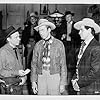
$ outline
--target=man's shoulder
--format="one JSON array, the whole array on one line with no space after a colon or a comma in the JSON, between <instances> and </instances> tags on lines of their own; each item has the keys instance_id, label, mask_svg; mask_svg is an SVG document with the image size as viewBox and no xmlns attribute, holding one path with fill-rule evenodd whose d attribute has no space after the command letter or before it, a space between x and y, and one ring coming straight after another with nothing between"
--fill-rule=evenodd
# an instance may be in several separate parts
<instances>
[{"instance_id":1,"label":"man's shoulder","mask_svg":"<svg viewBox=\"0 0 100 100\"><path fill-rule=\"evenodd\" d=\"M6 50L7 50L7 46L5 44L4 46L0 48L0 54L5 54Z\"/></svg>"},{"instance_id":2,"label":"man's shoulder","mask_svg":"<svg viewBox=\"0 0 100 100\"><path fill-rule=\"evenodd\" d=\"M43 42L43 40L38 41L35 45L35 47L37 47L41 46L41 45Z\"/></svg>"},{"instance_id":3,"label":"man's shoulder","mask_svg":"<svg viewBox=\"0 0 100 100\"><path fill-rule=\"evenodd\" d=\"M62 41L56 38L55 39L54 37L56 46L57 44L63 46L64 45Z\"/></svg>"}]
</instances>

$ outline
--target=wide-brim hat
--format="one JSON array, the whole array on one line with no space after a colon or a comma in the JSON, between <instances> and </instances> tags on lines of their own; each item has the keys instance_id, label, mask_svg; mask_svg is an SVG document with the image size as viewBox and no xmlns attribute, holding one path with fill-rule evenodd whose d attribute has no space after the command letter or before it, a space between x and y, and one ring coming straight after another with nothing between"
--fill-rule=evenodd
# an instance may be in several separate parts
<instances>
[{"instance_id":1,"label":"wide-brim hat","mask_svg":"<svg viewBox=\"0 0 100 100\"><path fill-rule=\"evenodd\" d=\"M40 18L39 17L39 16L33 12L31 14L30 12L30 17Z\"/></svg>"},{"instance_id":2,"label":"wide-brim hat","mask_svg":"<svg viewBox=\"0 0 100 100\"><path fill-rule=\"evenodd\" d=\"M74 15L75 14L70 11L66 11L64 15L65 16L69 14L71 14L73 17Z\"/></svg>"},{"instance_id":3,"label":"wide-brim hat","mask_svg":"<svg viewBox=\"0 0 100 100\"><path fill-rule=\"evenodd\" d=\"M16 32L20 30L20 28L16 29L12 26L10 26L10 27L6 29L4 33L5 35L5 39L6 39L10 36Z\"/></svg>"},{"instance_id":4,"label":"wide-brim hat","mask_svg":"<svg viewBox=\"0 0 100 100\"><path fill-rule=\"evenodd\" d=\"M100 31L100 26L97 24L96 24L94 20L90 18L85 18L81 21L79 21L74 24L74 27L78 30L82 29L81 28L81 26L88 26L94 28L95 32L95 33L99 33Z\"/></svg>"},{"instance_id":5,"label":"wide-brim hat","mask_svg":"<svg viewBox=\"0 0 100 100\"><path fill-rule=\"evenodd\" d=\"M54 24L46 19L40 19L38 23L38 26L34 27L34 28L37 32L39 29L39 27L44 26L50 26L52 31L53 30L57 27L54 25Z\"/></svg>"}]
</instances>

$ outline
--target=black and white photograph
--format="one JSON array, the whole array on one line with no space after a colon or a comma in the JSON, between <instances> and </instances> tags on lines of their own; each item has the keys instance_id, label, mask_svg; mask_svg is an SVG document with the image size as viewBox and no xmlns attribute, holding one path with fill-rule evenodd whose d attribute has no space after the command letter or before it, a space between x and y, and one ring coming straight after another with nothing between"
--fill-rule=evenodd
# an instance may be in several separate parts
<instances>
[{"instance_id":1,"label":"black and white photograph","mask_svg":"<svg viewBox=\"0 0 100 100\"><path fill-rule=\"evenodd\" d=\"M75 97L86 97L83 95L87 95L88 97L95 96L99 98L100 92L100 2L95 0L92 2L61 2L55 1L57 2L45 2L47 1L41 2L8 2L10 1L0 3L0 97L9 95L13 97L28 96L25 98L39 97L43 96L42 99L52 99L46 96L53 97L58 97L55 99L59 100L61 96L61 99L78 99Z\"/></svg>"}]
</instances>

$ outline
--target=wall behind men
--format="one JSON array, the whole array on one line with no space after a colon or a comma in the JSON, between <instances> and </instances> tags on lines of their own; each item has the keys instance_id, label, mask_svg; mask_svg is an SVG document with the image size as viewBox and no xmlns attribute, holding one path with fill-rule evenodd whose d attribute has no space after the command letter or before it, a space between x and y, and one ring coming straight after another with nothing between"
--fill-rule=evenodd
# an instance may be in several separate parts
<instances>
[{"instance_id":1,"label":"wall behind men","mask_svg":"<svg viewBox=\"0 0 100 100\"><path fill-rule=\"evenodd\" d=\"M23 27L25 20L26 22L27 14L28 10L30 13L36 11L37 11L40 17L48 16L46 15L40 15L40 4L0 4L0 11L2 11L3 18L2 21L2 28L5 29L11 25L13 25L15 28L22 27L23 29L24 25ZM54 12L55 8L56 5L57 7L57 8L60 12L64 14L65 10L69 10L74 13L75 13L74 20L77 21L84 17L87 17L87 10L90 5L93 5L91 4L56 4L58 5L54 4L48 4L48 8L50 12L50 13Z\"/></svg>"}]
</instances>

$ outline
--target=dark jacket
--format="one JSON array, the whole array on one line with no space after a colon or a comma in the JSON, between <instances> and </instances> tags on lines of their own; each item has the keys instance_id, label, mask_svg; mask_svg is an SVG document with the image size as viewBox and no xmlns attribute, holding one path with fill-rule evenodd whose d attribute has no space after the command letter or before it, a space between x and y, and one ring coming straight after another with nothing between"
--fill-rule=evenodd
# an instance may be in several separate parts
<instances>
[{"instance_id":1,"label":"dark jacket","mask_svg":"<svg viewBox=\"0 0 100 100\"><path fill-rule=\"evenodd\" d=\"M41 38L39 34L36 30L34 30L34 34L35 35L31 36L31 23L28 23L28 26L26 26L22 33L22 40L21 41L24 45L25 47L28 43L30 38L32 38L36 41L34 42L38 42Z\"/></svg>"},{"instance_id":2,"label":"dark jacket","mask_svg":"<svg viewBox=\"0 0 100 100\"><path fill-rule=\"evenodd\" d=\"M98 41L95 40L97 39L93 39L87 47L81 59L80 60L78 67L79 73L79 79L78 84L80 88L80 94L93 94L97 91L100 91L100 45ZM73 79L75 76L74 74L74 76Z\"/></svg>"},{"instance_id":3,"label":"dark jacket","mask_svg":"<svg viewBox=\"0 0 100 100\"><path fill-rule=\"evenodd\" d=\"M79 46L80 46L81 41L80 37L78 33L79 31L74 28L74 26L75 22L73 21L72 25L72 29L70 35L72 43L74 46L74 47ZM65 20L61 22L63 23L58 27L55 29L55 32L57 32L56 37L57 38L61 40L61 38L63 34L67 34L67 22ZM63 42L67 41L65 40L64 38Z\"/></svg>"}]
</instances>

